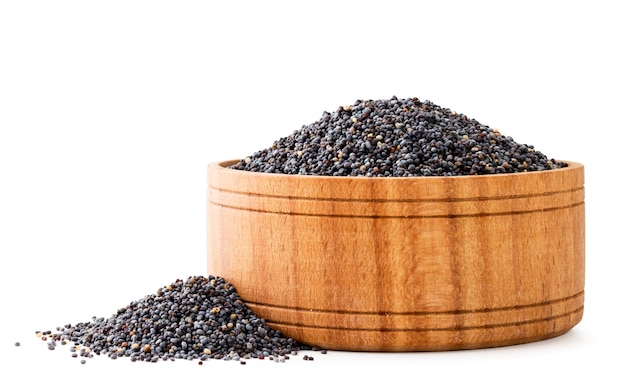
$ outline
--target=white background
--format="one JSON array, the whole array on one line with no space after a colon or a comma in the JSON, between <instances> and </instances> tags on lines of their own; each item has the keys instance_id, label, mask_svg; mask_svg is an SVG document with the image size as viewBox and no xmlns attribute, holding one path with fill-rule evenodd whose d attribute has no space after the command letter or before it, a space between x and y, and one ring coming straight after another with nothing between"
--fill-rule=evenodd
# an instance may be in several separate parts
<instances>
[{"instance_id":1,"label":"white background","mask_svg":"<svg viewBox=\"0 0 626 390\"><path fill-rule=\"evenodd\" d=\"M244 387L326 388L332 385L387 388L565 388L569 387L624 388L624 341L620 316L624 303L623 203L619 188L624 175L625 88L624 15L617 1L290 1L23 1L0 1L0 319L0 388L91 388ZM61 348L50 352L34 332L107 315L179 278L206 273L206 166L211 162L244 157L355 99L389 98L393 96L425 99L463 113L555 158L584 163L586 194L586 295L584 320L566 335L550 340L506 348L434 353L352 353L332 351L310 362L295 358L284 364L253 360L244 366L234 362L210 361L201 366L187 361L150 364L97 357L82 365Z\"/></svg>"}]
</instances>

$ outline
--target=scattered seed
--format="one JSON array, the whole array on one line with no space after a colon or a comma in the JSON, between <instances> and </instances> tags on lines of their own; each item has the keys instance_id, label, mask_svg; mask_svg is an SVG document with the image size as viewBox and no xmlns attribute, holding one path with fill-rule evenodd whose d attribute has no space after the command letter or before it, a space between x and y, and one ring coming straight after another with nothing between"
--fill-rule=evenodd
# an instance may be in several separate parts
<instances>
[{"instance_id":1,"label":"scattered seed","mask_svg":"<svg viewBox=\"0 0 626 390\"><path fill-rule=\"evenodd\" d=\"M270 328L263 319L255 315L238 295L234 286L219 277L194 276L185 280L179 279L154 293L121 308L109 318L92 317L91 321L58 327L56 332L37 332L38 337L50 339L49 348L54 349L56 342L71 343L70 351L73 357L83 357L104 354L113 359L128 357L132 362L141 361L152 362L171 360L197 360L199 364L208 359L217 359L239 361L244 364L242 358L249 359L253 358L274 360L278 362L285 362L288 355L312 348L284 336L280 331Z\"/></svg>"}]
</instances>

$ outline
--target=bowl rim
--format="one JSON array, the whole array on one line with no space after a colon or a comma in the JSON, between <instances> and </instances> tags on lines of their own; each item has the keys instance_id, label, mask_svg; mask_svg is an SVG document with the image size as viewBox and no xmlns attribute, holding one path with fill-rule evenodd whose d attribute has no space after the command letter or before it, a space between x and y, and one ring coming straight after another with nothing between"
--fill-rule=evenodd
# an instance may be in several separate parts
<instances>
[{"instance_id":1,"label":"bowl rim","mask_svg":"<svg viewBox=\"0 0 626 390\"><path fill-rule=\"evenodd\" d=\"M475 175L451 176L378 177L350 176L330 176L253 172L227 168L238 160L225 160L208 164L208 191L219 191L240 194L246 196L267 196L275 198L332 200L346 201L358 199L365 200L406 201L442 199L449 201L476 199L498 199L511 197L522 198L567 192L573 193L584 189L584 167L581 163L565 160L558 160L567 163L567 167L541 171Z\"/></svg>"},{"instance_id":2,"label":"bowl rim","mask_svg":"<svg viewBox=\"0 0 626 390\"><path fill-rule=\"evenodd\" d=\"M520 177L530 175L538 175L569 171L579 169L584 169L584 164L569 160L556 160L554 161L567 163L566 167L547 170L531 171L507 173L501 173L470 175L444 176L440 175L436 176L387 177L349 176L306 175L295 174L256 172L234 169L228 167L242 160L238 159L230 159L228 160L222 160L209 163L208 169L227 170L235 174L250 175L256 176L260 175L269 179L274 178L298 178L298 180L306 180L308 179L333 181L342 180L391 181L440 180L460 180L492 178Z\"/></svg>"}]
</instances>

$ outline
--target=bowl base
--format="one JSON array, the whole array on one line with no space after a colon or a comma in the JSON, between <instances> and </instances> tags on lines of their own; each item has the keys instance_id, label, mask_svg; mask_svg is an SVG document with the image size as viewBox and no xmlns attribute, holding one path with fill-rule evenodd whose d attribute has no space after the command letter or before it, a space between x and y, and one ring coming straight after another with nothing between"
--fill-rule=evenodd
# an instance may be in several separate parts
<instances>
[{"instance_id":1,"label":"bowl base","mask_svg":"<svg viewBox=\"0 0 626 390\"><path fill-rule=\"evenodd\" d=\"M438 351L472 349L499 347L534 342L557 337L567 332L582 320L584 292L570 298L539 305L481 312L464 313L362 314L319 312L271 307L248 302L248 307L261 317L278 319L275 321L267 321L268 326L281 331L285 335L313 347L330 350L363 351L379 352L384 351L409 352L416 351ZM327 316L337 316L338 323L369 324L389 324L378 328L358 326L314 326L316 322L331 323ZM302 323L288 323L295 318L301 319ZM393 325L394 322L403 324L402 328Z\"/></svg>"}]
</instances>

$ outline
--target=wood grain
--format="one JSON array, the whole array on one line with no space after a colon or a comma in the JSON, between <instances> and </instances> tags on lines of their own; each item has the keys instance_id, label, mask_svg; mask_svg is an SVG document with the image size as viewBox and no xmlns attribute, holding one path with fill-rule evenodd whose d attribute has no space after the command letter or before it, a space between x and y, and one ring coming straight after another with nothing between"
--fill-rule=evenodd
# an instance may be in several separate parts
<instances>
[{"instance_id":1,"label":"wood grain","mask_svg":"<svg viewBox=\"0 0 626 390\"><path fill-rule=\"evenodd\" d=\"M457 177L371 178L327 177L254 173L224 168L235 161L214 163L208 166L208 274L221 276L232 283L249 307L276 329L293 338L321 348L360 351L427 351L494 347L535 341L561 335L581 321L583 315L585 247L584 175L583 165L571 161L568 168L540 172Z\"/></svg>"}]
</instances>

